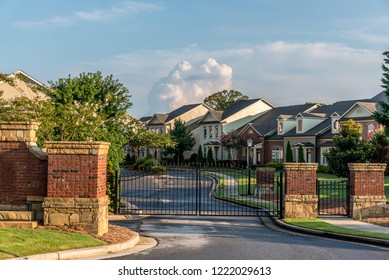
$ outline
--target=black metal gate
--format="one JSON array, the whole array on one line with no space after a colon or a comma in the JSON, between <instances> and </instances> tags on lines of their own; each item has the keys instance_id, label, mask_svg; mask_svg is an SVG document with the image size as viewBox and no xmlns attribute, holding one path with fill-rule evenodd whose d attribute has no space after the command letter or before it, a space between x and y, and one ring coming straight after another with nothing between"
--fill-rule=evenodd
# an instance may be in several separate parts
<instances>
[{"instance_id":1,"label":"black metal gate","mask_svg":"<svg viewBox=\"0 0 389 280\"><path fill-rule=\"evenodd\" d=\"M246 216L263 215L280 216L282 209L283 180L282 176L270 177L265 189L263 184L257 184L254 170L228 167L169 166L144 171L138 170L123 170L121 174L120 183L121 188L118 212L122 214L167 215L183 215Z\"/></svg>"},{"instance_id":2,"label":"black metal gate","mask_svg":"<svg viewBox=\"0 0 389 280\"><path fill-rule=\"evenodd\" d=\"M317 194L319 199L318 204L318 215L331 215L350 216L350 189L349 180L336 181L324 180L317 180Z\"/></svg>"}]
</instances>

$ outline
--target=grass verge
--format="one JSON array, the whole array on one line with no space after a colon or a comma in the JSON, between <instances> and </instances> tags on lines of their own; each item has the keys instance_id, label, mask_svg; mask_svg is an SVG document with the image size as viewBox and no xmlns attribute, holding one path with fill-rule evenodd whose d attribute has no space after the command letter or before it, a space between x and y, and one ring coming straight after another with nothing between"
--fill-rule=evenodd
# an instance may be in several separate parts
<instances>
[{"instance_id":1,"label":"grass verge","mask_svg":"<svg viewBox=\"0 0 389 280\"><path fill-rule=\"evenodd\" d=\"M317 230L328 232L344 234L366 237L382 239L389 240L389 234L379 233L375 233L358 230L350 229L333 225L316 219L293 219L287 218L289 219L283 219L282 221L289 224L299 227Z\"/></svg>"},{"instance_id":2,"label":"grass verge","mask_svg":"<svg viewBox=\"0 0 389 280\"><path fill-rule=\"evenodd\" d=\"M64 232L55 230L37 229L10 229L6 228L4 229L0 229L0 259L6 259L46 253L81 248L92 247L105 245L106 243L102 241L86 235L76 233Z\"/></svg>"}]
</instances>

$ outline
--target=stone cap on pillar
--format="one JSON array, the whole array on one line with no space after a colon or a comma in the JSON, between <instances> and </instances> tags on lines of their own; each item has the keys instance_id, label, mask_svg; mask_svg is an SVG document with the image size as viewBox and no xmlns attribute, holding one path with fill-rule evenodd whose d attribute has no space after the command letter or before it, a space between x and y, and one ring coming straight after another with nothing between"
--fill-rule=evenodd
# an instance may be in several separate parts
<instances>
[{"instance_id":1,"label":"stone cap on pillar","mask_svg":"<svg viewBox=\"0 0 389 280\"><path fill-rule=\"evenodd\" d=\"M48 155L107 155L109 150L110 142L97 142L89 141L91 142L71 141L49 141L45 143L45 147Z\"/></svg>"},{"instance_id":2,"label":"stone cap on pillar","mask_svg":"<svg viewBox=\"0 0 389 280\"><path fill-rule=\"evenodd\" d=\"M39 122L0 122L0 140L2 141L19 142L17 141L28 142L37 142L36 133L39 127Z\"/></svg>"},{"instance_id":3,"label":"stone cap on pillar","mask_svg":"<svg viewBox=\"0 0 389 280\"><path fill-rule=\"evenodd\" d=\"M384 172L386 169L387 164L385 163L348 163L348 167L350 171L367 171L371 172L375 171Z\"/></svg>"},{"instance_id":4,"label":"stone cap on pillar","mask_svg":"<svg viewBox=\"0 0 389 280\"><path fill-rule=\"evenodd\" d=\"M305 171L316 171L318 167L318 163L301 163L287 162L283 164L285 170L294 171L300 171L298 170Z\"/></svg>"}]
</instances>

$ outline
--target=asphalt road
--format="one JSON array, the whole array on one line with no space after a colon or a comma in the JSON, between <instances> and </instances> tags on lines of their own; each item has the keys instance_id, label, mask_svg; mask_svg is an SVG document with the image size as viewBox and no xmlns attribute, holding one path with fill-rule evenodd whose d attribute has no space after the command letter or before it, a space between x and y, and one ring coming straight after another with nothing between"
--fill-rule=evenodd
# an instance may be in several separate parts
<instances>
[{"instance_id":1,"label":"asphalt road","mask_svg":"<svg viewBox=\"0 0 389 280\"><path fill-rule=\"evenodd\" d=\"M360 260L389 260L389 249L366 245L293 233L282 230L274 230L263 224L259 217L216 217L194 216L151 216L142 220L117 221L115 224L128 227L138 232L142 235L154 237L159 243L156 247L135 254L106 259L137 260L250 260Z\"/></svg>"}]
</instances>

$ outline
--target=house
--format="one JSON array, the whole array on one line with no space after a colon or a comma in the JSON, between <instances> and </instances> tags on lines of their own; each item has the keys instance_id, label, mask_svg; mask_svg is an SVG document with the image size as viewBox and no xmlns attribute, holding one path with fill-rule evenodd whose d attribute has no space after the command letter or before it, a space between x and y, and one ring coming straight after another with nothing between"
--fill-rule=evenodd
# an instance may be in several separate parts
<instances>
[{"instance_id":1,"label":"house","mask_svg":"<svg viewBox=\"0 0 389 280\"><path fill-rule=\"evenodd\" d=\"M306 113L318 108L319 104L304 104L300 105L296 105L273 108L257 118L248 123L239 129L239 134L246 142L251 143L251 147L242 147L238 152L238 158L251 164L257 164L266 163L271 161L276 162L283 162L284 158L284 147L283 134L294 128L296 124L293 119L295 115L301 112Z\"/></svg>"},{"instance_id":2,"label":"house","mask_svg":"<svg viewBox=\"0 0 389 280\"><path fill-rule=\"evenodd\" d=\"M2 92L2 99L8 100L20 97L26 97L30 99L38 98L43 99L48 99L47 95L40 88L44 86L44 84L22 71L19 70L11 74L1 74L6 79L10 79L11 82L7 82L3 79L0 79L0 92Z\"/></svg>"},{"instance_id":3,"label":"house","mask_svg":"<svg viewBox=\"0 0 389 280\"><path fill-rule=\"evenodd\" d=\"M274 108L274 105L262 98L243 100L236 102L222 111L209 110L198 122L200 129L200 134L198 140L203 150L203 155L207 154L208 149L212 149L215 160L224 160L229 159L230 154L223 148L220 142L220 136L229 132L237 130L238 128Z\"/></svg>"},{"instance_id":4,"label":"house","mask_svg":"<svg viewBox=\"0 0 389 280\"><path fill-rule=\"evenodd\" d=\"M199 139L199 127L197 123L210 109L208 106L202 103L198 103L196 104L191 104L182 106L176 109L169 113L161 114L155 114L144 123L148 129L157 133L169 133L174 127L174 122L178 120L184 121L188 131L190 131L195 139ZM198 146L198 141L191 151L186 152L183 156L187 159L192 153L197 152ZM156 154L156 158L160 159L161 155L160 151ZM146 118L143 119L146 120Z\"/></svg>"}]
</instances>

